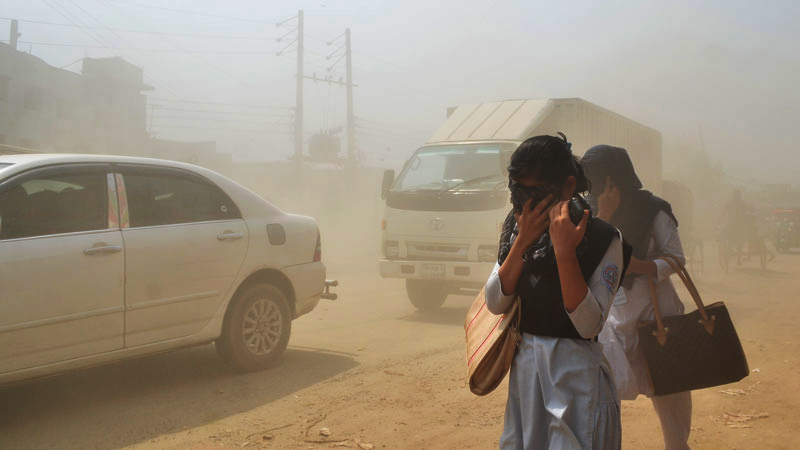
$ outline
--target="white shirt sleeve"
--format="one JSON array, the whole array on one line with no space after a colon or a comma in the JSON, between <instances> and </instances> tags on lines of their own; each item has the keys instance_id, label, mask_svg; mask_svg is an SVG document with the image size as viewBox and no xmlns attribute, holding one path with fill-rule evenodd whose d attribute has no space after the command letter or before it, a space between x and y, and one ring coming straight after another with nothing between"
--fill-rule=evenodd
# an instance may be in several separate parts
<instances>
[{"instance_id":1,"label":"white shirt sleeve","mask_svg":"<svg viewBox=\"0 0 800 450\"><path fill-rule=\"evenodd\" d=\"M615 237L612 241L603 258L587 282L587 295L573 312L567 312L578 333L585 339L593 338L599 334L604 324L618 290L623 266L623 253L621 237Z\"/></svg>"},{"instance_id":2,"label":"white shirt sleeve","mask_svg":"<svg viewBox=\"0 0 800 450\"><path fill-rule=\"evenodd\" d=\"M655 257L666 254L674 256L681 264L685 264L685 259L677 225L673 219L668 214L663 211L659 211L654 220L653 233L653 237L655 245ZM657 274L656 283L660 283L670 277L675 272L667 262L661 259L655 259L654 261L657 267Z\"/></svg>"},{"instance_id":3,"label":"white shirt sleeve","mask_svg":"<svg viewBox=\"0 0 800 450\"><path fill-rule=\"evenodd\" d=\"M501 281L498 273L500 265L496 262L493 270L488 279L485 288L485 300L488 310L494 314L502 314L510 307L515 298L516 294L504 295L502 289Z\"/></svg>"}]
</instances>

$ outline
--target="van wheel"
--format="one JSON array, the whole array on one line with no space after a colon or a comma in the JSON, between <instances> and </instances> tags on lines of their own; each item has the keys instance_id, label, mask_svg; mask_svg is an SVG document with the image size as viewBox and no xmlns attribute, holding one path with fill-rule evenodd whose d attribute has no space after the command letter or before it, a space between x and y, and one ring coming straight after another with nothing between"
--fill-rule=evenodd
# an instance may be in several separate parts
<instances>
[{"instance_id":1,"label":"van wheel","mask_svg":"<svg viewBox=\"0 0 800 450\"><path fill-rule=\"evenodd\" d=\"M406 279L406 289L409 300L416 308L422 311L431 311L440 308L445 301L449 293L446 284L441 282L426 280Z\"/></svg>"},{"instance_id":2,"label":"van wheel","mask_svg":"<svg viewBox=\"0 0 800 450\"><path fill-rule=\"evenodd\" d=\"M235 369L248 372L261 370L271 366L276 362L287 347L291 331L291 315L288 301L282 291L273 285L260 284L248 288L234 298L225 317L221 335L215 345L220 357Z\"/></svg>"}]
</instances>

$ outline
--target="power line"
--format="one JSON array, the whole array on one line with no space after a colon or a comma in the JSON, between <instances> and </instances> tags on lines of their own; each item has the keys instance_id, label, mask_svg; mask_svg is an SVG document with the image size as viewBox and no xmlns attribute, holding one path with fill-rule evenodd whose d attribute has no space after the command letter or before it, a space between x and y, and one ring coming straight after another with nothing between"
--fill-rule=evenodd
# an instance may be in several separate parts
<instances>
[{"instance_id":1,"label":"power line","mask_svg":"<svg viewBox=\"0 0 800 450\"><path fill-rule=\"evenodd\" d=\"M206 128L210 125L221 125L218 127L210 127L213 128L224 128L226 129L233 125L243 125L255 127L264 130L277 127L281 128L286 127L291 128L292 124L287 122L266 122L244 121L238 120L234 122L233 121L215 120L216 124L211 124L204 121L189 121L167 117L155 117L154 120L153 126L169 125L182 126L195 126L199 128Z\"/></svg>"},{"instance_id":2,"label":"power line","mask_svg":"<svg viewBox=\"0 0 800 450\"><path fill-rule=\"evenodd\" d=\"M272 24L275 22L265 19L259 19L236 17L218 14L202 12L199 11L165 7L142 3L134 1L125 1L115 0L116 3L121 3L127 6L132 6L163 11L178 14L191 15L205 17L209 17L241 22L261 24ZM109 3L109 0L105 0L105 3Z\"/></svg>"},{"instance_id":3,"label":"power line","mask_svg":"<svg viewBox=\"0 0 800 450\"><path fill-rule=\"evenodd\" d=\"M196 126L180 125L154 124L153 127L155 132L157 132L166 129L186 129L193 130L216 131L244 132L268 135L273 134L293 134L292 130L271 130L252 128L237 128L215 127L206 127Z\"/></svg>"},{"instance_id":4,"label":"power line","mask_svg":"<svg viewBox=\"0 0 800 450\"><path fill-rule=\"evenodd\" d=\"M51 2L48 0L43 0L41 1L69 22L75 25L82 32L88 36L93 40L105 48L109 47L103 40L96 35L90 32L82 22L78 19L62 6Z\"/></svg>"},{"instance_id":5,"label":"power line","mask_svg":"<svg viewBox=\"0 0 800 450\"><path fill-rule=\"evenodd\" d=\"M159 101L181 103L206 104L211 105L237 106L259 108L291 110L291 107L278 107L265 104L247 103L216 102L214 101L204 101L196 99L180 98L159 97L155 96L150 96L149 99Z\"/></svg>"},{"instance_id":6,"label":"power line","mask_svg":"<svg viewBox=\"0 0 800 450\"><path fill-rule=\"evenodd\" d=\"M266 55L272 55L272 52L256 51L235 51L204 49L194 49L184 50L148 48L106 46L104 45L96 45L76 43L64 43L50 42L28 41L19 40L18 43L25 44L43 46L68 47L77 48L86 48L105 49L117 51L134 51L154 53L198 54L238 55L241 56Z\"/></svg>"},{"instance_id":7,"label":"power line","mask_svg":"<svg viewBox=\"0 0 800 450\"><path fill-rule=\"evenodd\" d=\"M150 117L155 121L161 121L165 120L169 122L173 122L185 124L188 123L195 123L199 125L210 125L214 123L220 123L224 124L237 123L247 124L261 126L273 125L280 126L291 126L292 123L284 118L277 117L265 117L260 119L256 118L229 116L217 116L211 117L207 116L195 117L190 117L178 115L162 114L154 114Z\"/></svg>"},{"instance_id":8,"label":"power line","mask_svg":"<svg viewBox=\"0 0 800 450\"><path fill-rule=\"evenodd\" d=\"M97 43L104 46L109 49L114 53L113 47L103 42L103 40L85 29L86 24L62 6L60 10L55 3L53 3L49 0L42 0L43 3L52 9L62 17L71 23L79 26L79 29ZM163 83L151 75L147 76L158 82L165 89L174 95L176 95L174 89L167 83ZM131 59L132 62L136 63L136 62Z\"/></svg>"},{"instance_id":9,"label":"power line","mask_svg":"<svg viewBox=\"0 0 800 450\"><path fill-rule=\"evenodd\" d=\"M246 116L269 117L291 117L288 114L262 113L250 111L237 111L215 110L209 110L207 109L203 110L187 109L170 107L166 107L158 105L151 105L154 111L185 112L199 114L226 114Z\"/></svg>"},{"instance_id":10,"label":"power line","mask_svg":"<svg viewBox=\"0 0 800 450\"><path fill-rule=\"evenodd\" d=\"M226 77L226 80L231 79L237 79L238 77L233 74L225 69L211 62L207 59L201 54L200 59L206 66L219 73ZM183 45L168 38L166 38L171 42L173 47L181 49L185 51L186 49ZM239 82L244 85L253 88L258 89L246 80L239 79ZM111 6L115 8L117 7Z\"/></svg>"},{"instance_id":11,"label":"power line","mask_svg":"<svg viewBox=\"0 0 800 450\"><path fill-rule=\"evenodd\" d=\"M221 35L194 33L176 32L168 32L152 30L145 30L110 27L103 27L87 26L83 28L94 30L107 30L141 34L148 34L165 36L186 37L194 37L208 39L233 40L245 40L268 41L275 40L271 37L241 36L231 35ZM27 19L14 19L0 16L0 20L17 20L24 23L39 24L51 26L56 26L72 28L81 28L81 26L76 24L52 22L39 20Z\"/></svg>"}]
</instances>

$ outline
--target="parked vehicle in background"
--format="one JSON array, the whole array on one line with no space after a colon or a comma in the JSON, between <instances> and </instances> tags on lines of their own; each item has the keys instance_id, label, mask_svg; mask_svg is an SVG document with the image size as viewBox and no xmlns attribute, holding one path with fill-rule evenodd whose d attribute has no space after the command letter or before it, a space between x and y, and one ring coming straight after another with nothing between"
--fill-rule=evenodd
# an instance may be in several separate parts
<instances>
[{"instance_id":1,"label":"parked vehicle in background","mask_svg":"<svg viewBox=\"0 0 800 450\"><path fill-rule=\"evenodd\" d=\"M0 300L0 382L13 381L188 346L214 342L222 358L237 369L248 371L262 369L274 363L288 345L292 320L312 310L327 292L319 230L313 218L284 213L255 194L215 172L187 164L149 159L107 156L31 154L0 156L0 285L4 286Z\"/></svg>"},{"instance_id":2,"label":"parked vehicle in background","mask_svg":"<svg viewBox=\"0 0 800 450\"><path fill-rule=\"evenodd\" d=\"M382 193L386 203L382 227L382 258L379 262L382 277L405 278L408 297L414 306L423 310L439 308L452 293L474 294L483 286L497 257L499 234L504 220L511 207L507 187L507 167L510 156L521 142L531 136L564 132L573 144L573 151L580 154L595 144L609 144L627 148L644 183L657 192L661 187L661 136L659 132L581 99L541 99L537 100L514 100L455 107L448 110L447 119L423 147L417 150L406 163L396 178L393 170L384 174Z\"/></svg>"},{"instance_id":3,"label":"parked vehicle in background","mask_svg":"<svg viewBox=\"0 0 800 450\"><path fill-rule=\"evenodd\" d=\"M784 253L796 248L800 248L800 209L776 209L773 213L775 240L775 248L780 253Z\"/></svg>"}]
</instances>

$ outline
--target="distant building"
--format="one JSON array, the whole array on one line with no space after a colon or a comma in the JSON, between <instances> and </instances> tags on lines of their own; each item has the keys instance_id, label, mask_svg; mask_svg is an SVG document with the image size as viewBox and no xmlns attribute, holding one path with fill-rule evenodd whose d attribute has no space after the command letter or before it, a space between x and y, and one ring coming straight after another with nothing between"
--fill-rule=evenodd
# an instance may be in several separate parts
<instances>
[{"instance_id":1,"label":"distant building","mask_svg":"<svg viewBox=\"0 0 800 450\"><path fill-rule=\"evenodd\" d=\"M154 89L144 83L142 69L118 57L104 58L83 58L81 74L50 66L38 57L15 50L7 44L0 43L0 144L57 152L109 154L154 157L189 162L214 168L231 163L231 155L217 154L215 142L190 143L155 139L148 134L146 128L146 96L142 93Z\"/></svg>"}]
</instances>

